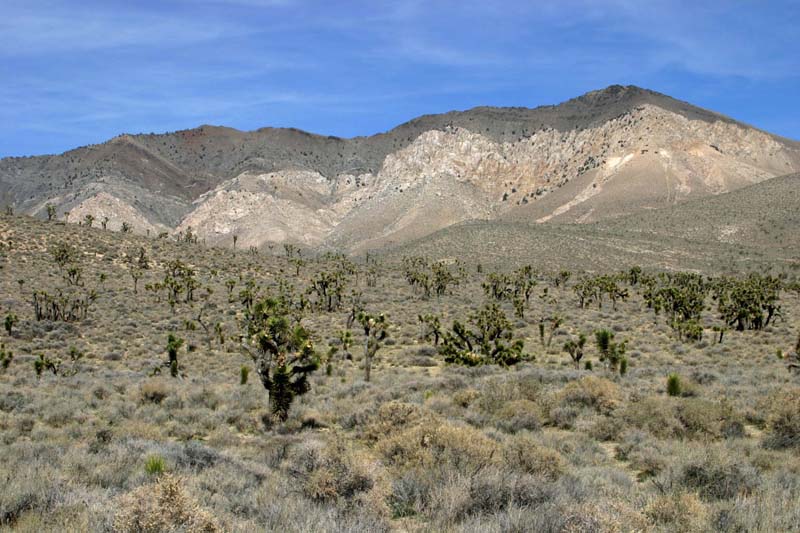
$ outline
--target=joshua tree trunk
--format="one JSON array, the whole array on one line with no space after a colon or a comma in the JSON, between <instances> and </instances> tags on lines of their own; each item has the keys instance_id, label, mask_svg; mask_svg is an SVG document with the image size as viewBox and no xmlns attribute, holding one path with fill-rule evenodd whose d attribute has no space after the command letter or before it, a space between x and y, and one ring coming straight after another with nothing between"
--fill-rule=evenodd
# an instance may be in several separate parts
<instances>
[{"instance_id":1,"label":"joshua tree trunk","mask_svg":"<svg viewBox=\"0 0 800 533\"><path fill-rule=\"evenodd\" d=\"M371 363L371 356L369 348L369 335L365 342L365 363L364 361L365 369L365 381L368 382L370 381Z\"/></svg>"}]
</instances>

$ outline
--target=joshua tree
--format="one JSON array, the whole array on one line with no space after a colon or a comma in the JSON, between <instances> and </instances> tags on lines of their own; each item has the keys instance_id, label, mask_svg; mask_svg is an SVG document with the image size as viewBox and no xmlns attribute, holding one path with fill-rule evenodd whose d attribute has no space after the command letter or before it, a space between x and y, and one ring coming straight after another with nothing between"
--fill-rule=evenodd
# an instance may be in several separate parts
<instances>
[{"instance_id":1,"label":"joshua tree","mask_svg":"<svg viewBox=\"0 0 800 533\"><path fill-rule=\"evenodd\" d=\"M127 222L123 222L121 226L121 232L124 233L130 233L131 229L132 229L130 224Z\"/></svg>"},{"instance_id":2,"label":"joshua tree","mask_svg":"<svg viewBox=\"0 0 800 533\"><path fill-rule=\"evenodd\" d=\"M174 334L169 334L166 348L168 356L167 367L169 365L170 373L173 378L178 376L179 372L178 355L178 351L184 343L184 340L173 335Z\"/></svg>"},{"instance_id":3,"label":"joshua tree","mask_svg":"<svg viewBox=\"0 0 800 533\"><path fill-rule=\"evenodd\" d=\"M340 341L344 359L351 359L352 357L349 350L352 345L353 341L352 332L349 330L342 330L337 333L336 338Z\"/></svg>"},{"instance_id":4,"label":"joshua tree","mask_svg":"<svg viewBox=\"0 0 800 533\"><path fill-rule=\"evenodd\" d=\"M3 371L7 370L11 363L13 359L13 354L10 350L6 350L4 344L0 344L0 367Z\"/></svg>"},{"instance_id":5,"label":"joshua tree","mask_svg":"<svg viewBox=\"0 0 800 533\"><path fill-rule=\"evenodd\" d=\"M101 221L101 226L103 230L105 230L107 229L107 225L109 221L109 217L105 215Z\"/></svg>"},{"instance_id":6,"label":"joshua tree","mask_svg":"<svg viewBox=\"0 0 800 533\"><path fill-rule=\"evenodd\" d=\"M139 268L133 265L129 270L129 274L133 280L134 286L134 293L138 295L138 283L141 278L144 272Z\"/></svg>"},{"instance_id":7,"label":"joshua tree","mask_svg":"<svg viewBox=\"0 0 800 533\"><path fill-rule=\"evenodd\" d=\"M233 249L234 255L236 251L236 247L238 239L238 235L234 234L233 237Z\"/></svg>"},{"instance_id":8,"label":"joshua tree","mask_svg":"<svg viewBox=\"0 0 800 533\"><path fill-rule=\"evenodd\" d=\"M11 335L13 327L18 321L17 315L13 313L10 313L5 316L4 325L7 335Z\"/></svg>"},{"instance_id":9,"label":"joshua tree","mask_svg":"<svg viewBox=\"0 0 800 533\"><path fill-rule=\"evenodd\" d=\"M57 358L55 359L51 359L40 353L38 357L34 362L34 369L38 379L40 378L44 370L50 370L56 377L59 373L61 364L61 360Z\"/></svg>"},{"instance_id":10,"label":"joshua tree","mask_svg":"<svg viewBox=\"0 0 800 533\"><path fill-rule=\"evenodd\" d=\"M371 370L372 360L375 355L388 335L387 329L388 323L385 314L372 315L362 311L357 318L358 322L362 325L365 336L365 350L364 357L365 381L369 383Z\"/></svg>"},{"instance_id":11,"label":"joshua tree","mask_svg":"<svg viewBox=\"0 0 800 533\"><path fill-rule=\"evenodd\" d=\"M243 346L253 358L262 384L269 394L272 412L281 422L287 419L291 404L295 397L304 394L310 390L308 375L320 366L308 331L290 317L289 311L278 299L266 298L255 303L245 314L245 341Z\"/></svg>"},{"instance_id":12,"label":"joshua tree","mask_svg":"<svg viewBox=\"0 0 800 533\"><path fill-rule=\"evenodd\" d=\"M49 203L47 203L46 205L47 221L51 221L55 218L56 214L56 207Z\"/></svg>"},{"instance_id":13,"label":"joshua tree","mask_svg":"<svg viewBox=\"0 0 800 533\"><path fill-rule=\"evenodd\" d=\"M587 339L585 335L581 333L577 341L571 339L564 344L564 349L570 356L575 365L576 370L580 368L580 362L584 354L584 347Z\"/></svg>"},{"instance_id":14,"label":"joshua tree","mask_svg":"<svg viewBox=\"0 0 800 533\"><path fill-rule=\"evenodd\" d=\"M418 315L418 320L422 327L422 340L429 341L432 337L434 341L434 346L438 347L440 339L442 333L440 320L438 316L431 314L427 314L423 315Z\"/></svg>"},{"instance_id":15,"label":"joshua tree","mask_svg":"<svg viewBox=\"0 0 800 533\"><path fill-rule=\"evenodd\" d=\"M84 221L87 227L92 227L95 217L90 214L86 214L84 218Z\"/></svg>"},{"instance_id":16,"label":"joshua tree","mask_svg":"<svg viewBox=\"0 0 800 533\"><path fill-rule=\"evenodd\" d=\"M513 340L513 330L510 322L497 304L488 304L469 318L470 329L457 321L453 322L452 331L444 332L439 352L443 355L446 362L471 366L486 364L498 364L504 366L510 366L523 360L527 356L523 353L524 341L520 339Z\"/></svg>"}]
</instances>

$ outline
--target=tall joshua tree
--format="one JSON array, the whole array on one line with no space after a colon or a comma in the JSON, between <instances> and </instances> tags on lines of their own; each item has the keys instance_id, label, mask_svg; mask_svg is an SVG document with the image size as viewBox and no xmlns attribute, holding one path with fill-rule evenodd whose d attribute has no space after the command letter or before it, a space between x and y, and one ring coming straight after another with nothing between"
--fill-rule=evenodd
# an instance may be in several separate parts
<instances>
[{"instance_id":1,"label":"tall joshua tree","mask_svg":"<svg viewBox=\"0 0 800 533\"><path fill-rule=\"evenodd\" d=\"M296 396L304 394L310 390L308 375L318 369L319 361L308 331L292 318L288 310L280 300L272 298L265 298L255 303L245 314L245 326L246 332L245 347L253 358L257 372L263 385L270 397L270 405L273 413L281 422L287 419L291 404Z\"/></svg>"},{"instance_id":2,"label":"tall joshua tree","mask_svg":"<svg viewBox=\"0 0 800 533\"><path fill-rule=\"evenodd\" d=\"M365 373L365 381L369 383L370 379L372 360L375 355L388 335L387 330L388 322L384 314L372 315L362 311L358 315L357 320L362 325L365 336L365 359L364 363Z\"/></svg>"}]
</instances>

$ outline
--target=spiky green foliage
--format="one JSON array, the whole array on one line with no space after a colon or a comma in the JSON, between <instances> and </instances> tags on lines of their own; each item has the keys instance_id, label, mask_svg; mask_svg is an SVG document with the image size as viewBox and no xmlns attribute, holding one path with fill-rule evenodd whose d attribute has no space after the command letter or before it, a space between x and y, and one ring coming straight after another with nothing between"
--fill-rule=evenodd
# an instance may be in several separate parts
<instances>
[{"instance_id":1,"label":"spiky green foliage","mask_svg":"<svg viewBox=\"0 0 800 533\"><path fill-rule=\"evenodd\" d=\"M599 360L606 363L607 368L613 371L617 371L621 361L625 353L627 340L620 343L614 342L614 333L606 329L602 329L595 331L595 341L600 355Z\"/></svg>"},{"instance_id":2,"label":"spiky green foliage","mask_svg":"<svg viewBox=\"0 0 800 533\"><path fill-rule=\"evenodd\" d=\"M251 309L245 311L244 328L246 334L245 347L254 359L256 370L264 387L269 393L272 412L282 422L287 419L290 407L295 397L304 394L310 390L308 375L319 368L319 361L310 338L310 333L293 318L284 304L276 298L267 297L256 302Z\"/></svg>"},{"instance_id":3,"label":"spiky green foliage","mask_svg":"<svg viewBox=\"0 0 800 533\"><path fill-rule=\"evenodd\" d=\"M680 396L682 392L682 385L681 380L679 375L675 373L670 373L667 377L667 394L670 396Z\"/></svg>"},{"instance_id":4,"label":"spiky green foliage","mask_svg":"<svg viewBox=\"0 0 800 533\"><path fill-rule=\"evenodd\" d=\"M523 339L514 339L512 325L502 310L497 304L492 303L487 305L479 311L470 316L468 323L470 327L465 326L458 321L453 322L452 331L444 332L439 352L448 363L472 366L487 364L496 364L509 367L527 358L523 351L524 343Z\"/></svg>"}]
</instances>

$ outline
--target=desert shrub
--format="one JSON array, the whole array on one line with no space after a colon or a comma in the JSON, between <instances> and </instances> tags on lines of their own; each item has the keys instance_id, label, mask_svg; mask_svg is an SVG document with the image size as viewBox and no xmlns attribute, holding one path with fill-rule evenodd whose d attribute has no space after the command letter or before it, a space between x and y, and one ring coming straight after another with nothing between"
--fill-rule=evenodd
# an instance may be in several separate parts
<instances>
[{"instance_id":1,"label":"desert shrub","mask_svg":"<svg viewBox=\"0 0 800 533\"><path fill-rule=\"evenodd\" d=\"M767 420L767 427L764 445L769 448L776 449L785 449L789 448L800 449L800 390L796 389L778 395L771 401L770 414Z\"/></svg>"},{"instance_id":2,"label":"desert shrub","mask_svg":"<svg viewBox=\"0 0 800 533\"><path fill-rule=\"evenodd\" d=\"M678 438L684 435L684 429L683 425L676 415L671 403L662 398L654 397L648 397L627 405L620 415L627 425L641 429L659 438Z\"/></svg>"},{"instance_id":3,"label":"desert shrub","mask_svg":"<svg viewBox=\"0 0 800 533\"><path fill-rule=\"evenodd\" d=\"M59 499L59 493L63 488L50 468L37 459L26 464L15 464L11 461L4 461L4 466L0 470L0 477L3 481L3 487L0 491L0 526L13 526L24 514L32 511L41 514L45 514L51 511ZM16 452L6 448L5 453L6 457L12 456Z\"/></svg>"},{"instance_id":4,"label":"desert shrub","mask_svg":"<svg viewBox=\"0 0 800 533\"><path fill-rule=\"evenodd\" d=\"M616 446L615 455L617 459L628 462L630 467L638 471L638 479L643 480L661 473L667 466L667 454L661 442L655 441L647 434L638 430L632 430L624 433L621 442Z\"/></svg>"},{"instance_id":5,"label":"desert shrub","mask_svg":"<svg viewBox=\"0 0 800 533\"><path fill-rule=\"evenodd\" d=\"M617 440L625 429L625 424L619 417L605 416L599 416L588 429L588 434L594 439L600 441L608 441Z\"/></svg>"},{"instance_id":6,"label":"desert shrub","mask_svg":"<svg viewBox=\"0 0 800 533\"><path fill-rule=\"evenodd\" d=\"M714 439L729 437L744 436L744 418L733 409L731 405L723 401L717 402L695 398L668 398L652 396L630 404L624 408L620 414L626 425L642 429L659 438L684 438L699 439L703 438Z\"/></svg>"},{"instance_id":7,"label":"desert shrub","mask_svg":"<svg viewBox=\"0 0 800 533\"><path fill-rule=\"evenodd\" d=\"M375 442L388 436L403 430L418 423L424 419L430 418L434 415L427 414L421 407L413 404L397 401L391 401L381 405L371 418L364 423L364 427L362 431L362 437L369 442Z\"/></svg>"},{"instance_id":8,"label":"desert shrub","mask_svg":"<svg viewBox=\"0 0 800 533\"><path fill-rule=\"evenodd\" d=\"M663 527L669 531L680 533L692 533L707 530L710 514L707 505L700 500L696 494L692 493L681 492L673 494L661 495L657 497L646 506L645 513L654 525Z\"/></svg>"},{"instance_id":9,"label":"desert shrub","mask_svg":"<svg viewBox=\"0 0 800 533\"><path fill-rule=\"evenodd\" d=\"M384 473L377 462L362 451L355 448L341 438L334 438L328 443L315 442L305 443L292 453L288 461L290 475L299 481L302 493L308 498L319 503L337 503L345 507L364 506L374 512L388 515L388 509L385 502L389 489Z\"/></svg>"},{"instance_id":10,"label":"desert shrub","mask_svg":"<svg viewBox=\"0 0 800 533\"><path fill-rule=\"evenodd\" d=\"M465 408L470 406L473 402L481 396L481 395L477 390L469 388L456 391L452 396L452 400L454 404Z\"/></svg>"},{"instance_id":11,"label":"desert shrub","mask_svg":"<svg viewBox=\"0 0 800 533\"><path fill-rule=\"evenodd\" d=\"M686 435L691 438L707 437L711 438L732 437L744 437L744 418L738 413L733 408L728 402L722 401L717 402L695 398L685 398L675 403L676 414L685 429Z\"/></svg>"},{"instance_id":12,"label":"desert shrub","mask_svg":"<svg viewBox=\"0 0 800 533\"><path fill-rule=\"evenodd\" d=\"M700 453L690 457L677 467L677 472L673 473L674 479L678 485L690 490L696 491L704 500L724 500L752 494L760 483L760 475L754 467L740 458L735 458L729 450L717 448L706 448Z\"/></svg>"},{"instance_id":13,"label":"desert shrub","mask_svg":"<svg viewBox=\"0 0 800 533\"><path fill-rule=\"evenodd\" d=\"M513 433L524 430L535 431L541 429L541 409L537 404L529 400L523 399L510 402L503 406L495 415L496 426L506 432Z\"/></svg>"},{"instance_id":14,"label":"desert shrub","mask_svg":"<svg viewBox=\"0 0 800 533\"><path fill-rule=\"evenodd\" d=\"M148 380L141 384L140 389L140 397L143 402L150 402L155 404L159 404L170 395L170 390L168 385L161 379L154 379L152 380Z\"/></svg>"},{"instance_id":15,"label":"desert shrub","mask_svg":"<svg viewBox=\"0 0 800 533\"><path fill-rule=\"evenodd\" d=\"M502 456L504 463L508 468L544 478L553 481L562 476L566 470L566 463L561 454L552 449L541 446L534 439L527 435L516 435L509 438L504 444L502 450Z\"/></svg>"},{"instance_id":16,"label":"desert shrub","mask_svg":"<svg viewBox=\"0 0 800 533\"><path fill-rule=\"evenodd\" d=\"M195 533L210 533L222 530L212 515L198 505L196 501L187 494L180 479L169 475L163 475L154 483L140 487L118 498L116 515L114 519L114 530L119 532L142 533L178 532Z\"/></svg>"},{"instance_id":17,"label":"desert shrub","mask_svg":"<svg viewBox=\"0 0 800 533\"><path fill-rule=\"evenodd\" d=\"M452 471L460 473L470 473L491 463L496 458L499 445L481 432L473 428L455 425L445 422L427 421L377 442L376 450L388 465L400 470L415 468L438 469L442 471Z\"/></svg>"},{"instance_id":18,"label":"desert shrub","mask_svg":"<svg viewBox=\"0 0 800 533\"><path fill-rule=\"evenodd\" d=\"M618 385L606 379L593 376L587 376L575 381L568 383L560 393L558 399L561 406L583 406L592 408L601 413L606 414L611 412L621 403L622 395Z\"/></svg>"}]
</instances>

